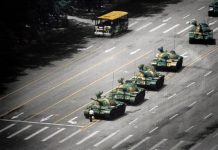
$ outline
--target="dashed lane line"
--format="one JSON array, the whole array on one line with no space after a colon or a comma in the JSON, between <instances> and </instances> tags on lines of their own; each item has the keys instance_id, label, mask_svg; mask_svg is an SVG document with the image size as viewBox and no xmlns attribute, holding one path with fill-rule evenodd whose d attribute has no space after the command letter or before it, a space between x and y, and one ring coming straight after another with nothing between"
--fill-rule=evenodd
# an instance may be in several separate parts
<instances>
[{"instance_id":1,"label":"dashed lane line","mask_svg":"<svg viewBox=\"0 0 218 150\"><path fill-rule=\"evenodd\" d=\"M213 113L211 113L207 115L203 118L205 120L213 116Z\"/></svg>"},{"instance_id":2,"label":"dashed lane line","mask_svg":"<svg viewBox=\"0 0 218 150\"><path fill-rule=\"evenodd\" d=\"M189 26L178 32L177 33L178 35L186 31L192 27L194 26L192 25Z\"/></svg>"},{"instance_id":3,"label":"dashed lane line","mask_svg":"<svg viewBox=\"0 0 218 150\"><path fill-rule=\"evenodd\" d=\"M162 22L167 22L173 18L171 17L168 18L163 20Z\"/></svg>"},{"instance_id":4,"label":"dashed lane line","mask_svg":"<svg viewBox=\"0 0 218 150\"><path fill-rule=\"evenodd\" d=\"M31 127L33 126L31 125L29 125L16 132L12 134L7 137L8 139L13 137L26 130L30 128Z\"/></svg>"},{"instance_id":5,"label":"dashed lane line","mask_svg":"<svg viewBox=\"0 0 218 150\"><path fill-rule=\"evenodd\" d=\"M217 26L214 30L213 28L213 32L216 32L218 29L218 28Z\"/></svg>"},{"instance_id":6,"label":"dashed lane line","mask_svg":"<svg viewBox=\"0 0 218 150\"><path fill-rule=\"evenodd\" d=\"M136 54L138 52L142 50L140 49L138 49L130 53L130 55Z\"/></svg>"},{"instance_id":7,"label":"dashed lane line","mask_svg":"<svg viewBox=\"0 0 218 150\"><path fill-rule=\"evenodd\" d=\"M150 150L155 150L161 145L167 141L169 139L162 139L161 141L149 149Z\"/></svg>"},{"instance_id":8,"label":"dashed lane line","mask_svg":"<svg viewBox=\"0 0 218 150\"><path fill-rule=\"evenodd\" d=\"M148 23L141 27L137 29L135 30L138 31L139 31L147 27L153 23L151 22Z\"/></svg>"},{"instance_id":9,"label":"dashed lane line","mask_svg":"<svg viewBox=\"0 0 218 150\"><path fill-rule=\"evenodd\" d=\"M11 124L9 125L4 128L0 130L0 134L1 133L10 128L14 126L15 126L15 124Z\"/></svg>"},{"instance_id":10,"label":"dashed lane line","mask_svg":"<svg viewBox=\"0 0 218 150\"><path fill-rule=\"evenodd\" d=\"M177 95L175 92L173 95L172 95L167 98L168 100L171 99Z\"/></svg>"},{"instance_id":11,"label":"dashed lane line","mask_svg":"<svg viewBox=\"0 0 218 150\"><path fill-rule=\"evenodd\" d=\"M207 95L207 96L214 92L214 90L209 91L206 95Z\"/></svg>"},{"instance_id":12,"label":"dashed lane line","mask_svg":"<svg viewBox=\"0 0 218 150\"><path fill-rule=\"evenodd\" d=\"M132 23L128 26L129 28L137 24L139 22L136 21Z\"/></svg>"},{"instance_id":13,"label":"dashed lane line","mask_svg":"<svg viewBox=\"0 0 218 150\"><path fill-rule=\"evenodd\" d=\"M180 26L180 24L177 24L168 29L163 32L164 33L166 33Z\"/></svg>"},{"instance_id":14,"label":"dashed lane line","mask_svg":"<svg viewBox=\"0 0 218 150\"><path fill-rule=\"evenodd\" d=\"M193 126L190 127L185 130L186 134L187 133L193 128L195 127Z\"/></svg>"},{"instance_id":15,"label":"dashed lane line","mask_svg":"<svg viewBox=\"0 0 218 150\"><path fill-rule=\"evenodd\" d=\"M25 138L24 139L24 140L28 140L39 134L44 131L48 129L50 127L45 127L41 129L30 135Z\"/></svg>"},{"instance_id":16,"label":"dashed lane line","mask_svg":"<svg viewBox=\"0 0 218 150\"><path fill-rule=\"evenodd\" d=\"M214 21L210 23L209 22L209 26L215 25L214 24L218 21L216 20Z\"/></svg>"},{"instance_id":17,"label":"dashed lane line","mask_svg":"<svg viewBox=\"0 0 218 150\"><path fill-rule=\"evenodd\" d=\"M204 73L204 77L206 77L212 73L212 71L207 72L205 75Z\"/></svg>"},{"instance_id":18,"label":"dashed lane line","mask_svg":"<svg viewBox=\"0 0 218 150\"><path fill-rule=\"evenodd\" d=\"M120 131L118 130L116 131L113 133L112 133L100 141L94 145L92 146L97 147L100 145L114 136Z\"/></svg>"},{"instance_id":19,"label":"dashed lane line","mask_svg":"<svg viewBox=\"0 0 218 150\"><path fill-rule=\"evenodd\" d=\"M39 122L28 121L16 120L12 120L4 119L0 119L0 121L12 122L19 123L25 123L32 124L45 125L60 126L73 127L77 127L81 128L85 126L76 125L74 125L60 124L51 123Z\"/></svg>"},{"instance_id":20,"label":"dashed lane line","mask_svg":"<svg viewBox=\"0 0 218 150\"><path fill-rule=\"evenodd\" d=\"M82 131L81 129L80 129L76 131L65 138L59 141L60 144L63 143L76 135Z\"/></svg>"},{"instance_id":21,"label":"dashed lane line","mask_svg":"<svg viewBox=\"0 0 218 150\"><path fill-rule=\"evenodd\" d=\"M130 125L136 122L139 118L137 118L135 119L130 122L129 121L129 125Z\"/></svg>"},{"instance_id":22,"label":"dashed lane line","mask_svg":"<svg viewBox=\"0 0 218 150\"><path fill-rule=\"evenodd\" d=\"M101 131L96 131L86 137L80 141L75 144L78 145L79 145L83 143L87 140L91 138L100 132Z\"/></svg>"},{"instance_id":23,"label":"dashed lane line","mask_svg":"<svg viewBox=\"0 0 218 150\"><path fill-rule=\"evenodd\" d=\"M117 47L112 47L112 48L105 50L105 54L106 53L110 52L116 48Z\"/></svg>"},{"instance_id":24,"label":"dashed lane line","mask_svg":"<svg viewBox=\"0 0 218 150\"><path fill-rule=\"evenodd\" d=\"M127 137L120 141L111 148L114 149L121 145L122 144L133 136L134 135L128 135Z\"/></svg>"},{"instance_id":25,"label":"dashed lane line","mask_svg":"<svg viewBox=\"0 0 218 150\"><path fill-rule=\"evenodd\" d=\"M135 149L145 142L151 138L149 137L147 137L143 139L136 144L134 145L129 149L127 150L134 150Z\"/></svg>"},{"instance_id":26,"label":"dashed lane line","mask_svg":"<svg viewBox=\"0 0 218 150\"><path fill-rule=\"evenodd\" d=\"M188 87L186 88L190 87L196 83L197 82L193 82L191 83L185 87Z\"/></svg>"},{"instance_id":27,"label":"dashed lane line","mask_svg":"<svg viewBox=\"0 0 218 150\"><path fill-rule=\"evenodd\" d=\"M65 128L61 128L52 134L41 140L43 142L44 142L50 139L56 135L60 133L65 130Z\"/></svg>"},{"instance_id":28,"label":"dashed lane line","mask_svg":"<svg viewBox=\"0 0 218 150\"><path fill-rule=\"evenodd\" d=\"M158 108L158 106L154 106L154 107L149 110L149 111L153 111L154 109Z\"/></svg>"},{"instance_id":29,"label":"dashed lane line","mask_svg":"<svg viewBox=\"0 0 218 150\"><path fill-rule=\"evenodd\" d=\"M190 148L190 150L194 150L198 149L201 144L202 143L197 143L197 144Z\"/></svg>"},{"instance_id":30,"label":"dashed lane line","mask_svg":"<svg viewBox=\"0 0 218 150\"><path fill-rule=\"evenodd\" d=\"M180 146L185 142L183 141L179 141L176 145L171 148L170 150L178 150Z\"/></svg>"},{"instance_id":31,"label":"dashed lane line","mask_svg":"<svg viewBox=\"0 0 218 150\"><path fill-rule=\"evenodd\" d=\"M168 119L171 120L178 116L178 114L177 114L173 115L173 116Z\"/></svg>"},{"instance_id":32,"label":"dashed lane line","mask_svg":"<svg viewBox=\"0 0 218 150\"><path fill-rule=\"evenodd\" d=\"M157 130L159 127L156 127L150 131L149 130L149 134L150 134Z\"/></svg>"},{"instance_id":33,"label":"dashed lane line","mask_svg":"<svg viewBox=\"0 0 218 150\"><path fill-rule=\"evenodd\" d=\"M196 104L198 102L196 101L195 101L189 105L188 106L189 108Z\"/></svg>"},{"instance_id":34,"label":"dashed lane line","mask_svg":"<svg viewBox=\"0 0 218 150\"><path fill-rule=\"evenodd\" d=\"M205 8L205 6L203 6L198 9L199 11Z\"/></svg>"},{"instance_id":35,"label":"dashed lane line","mask_svg":"<svg viewBox=\"0 0 218 150\"><path fill-rule=\"evenodd\" d=\"M150 30L149 32L153 32L166 25L166 23L164 23Z\"/></svg>"},{"instance_id":36,"label":"dashed lane line","mask_svg":"<svg viewBox=\"0 0 218 150\"><path fill-rule=\"evenodd\" d=\"M90 49L94 46L92 45L86 48L78 48L77 50L81 51L85 51Z\"/></svg>"},{"instance_id":37,"label":"dashed lane line","mask_svg":"<svg viewBox=\"0 0 218 150\"><path fill-rule=\"evenodd\" d=\"M185 19L189 17L191 15L189 14L183 17L183 19Z\"/></svg>"}]
</instances>

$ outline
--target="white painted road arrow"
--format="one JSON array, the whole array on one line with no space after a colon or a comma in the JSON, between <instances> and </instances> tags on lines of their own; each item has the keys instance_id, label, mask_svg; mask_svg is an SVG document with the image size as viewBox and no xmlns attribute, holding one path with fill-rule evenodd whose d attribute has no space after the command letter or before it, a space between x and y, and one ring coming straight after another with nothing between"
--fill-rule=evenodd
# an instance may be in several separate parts
<instances>
[{"instance_id":1,"label":"white painted road arrow","mask_svg":"<svg viewBox=\"0 0 218 150\"><path fill-rule=\"evenodd\" d=\"M17 115L12 117L11 119L15 119L19 117L25 113L23 112Z\"/></svg>"},{"instance_id":2,"label":"white painted road arrow","mask_svg":"<svg viewBox=\"0 0 218 150\"><path fill-rule=\"evenodd\" d=\"M41 119L40 122L43 122L48 120L55 115L50 115L46 117Z\"/></svg>"},{"instance_id":3,"label":"white painted road arrow","mask_svg":"<svg viewBox=\"0 0 218 150\"><path fill-rule=\"evenodd\" d=\"M73 121L79 117L74 117L74 118L68 121L68 123L75 124L77 124L77 121Z\"/></svg>"}]
</instances>

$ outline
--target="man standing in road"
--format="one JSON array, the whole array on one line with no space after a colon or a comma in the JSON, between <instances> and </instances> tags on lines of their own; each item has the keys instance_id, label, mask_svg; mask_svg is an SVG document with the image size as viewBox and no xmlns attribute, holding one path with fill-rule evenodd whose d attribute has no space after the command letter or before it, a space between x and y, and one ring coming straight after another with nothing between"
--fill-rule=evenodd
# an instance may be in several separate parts
<instances>
[{"instance_id":1,"label":"man standing in road","mask_svg":"<svg viewBox=\"0 0 218 150\"><path fill-rule=\"evenodd\" d=\"M92 119L94 115L94 112L91 107L89 111L89 118L91 123L92 121Z\"/></svg>"}]
</instances>

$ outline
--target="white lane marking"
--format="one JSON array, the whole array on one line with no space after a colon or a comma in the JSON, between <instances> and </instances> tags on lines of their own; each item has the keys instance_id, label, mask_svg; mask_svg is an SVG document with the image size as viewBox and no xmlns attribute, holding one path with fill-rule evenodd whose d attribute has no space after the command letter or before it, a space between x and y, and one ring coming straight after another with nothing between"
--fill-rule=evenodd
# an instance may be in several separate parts
<instances>
[{"instance_id":1,"label":"white lane marking","mask_svg":"<svg viewBox=\"0 0 218 150\"><path fill-rule=\"evenodd\" d=\"M177 33L178 35L184 32L192 27L194 25L191 25L187 27Z\"/></svg>"},{"instance_id":2,"label":"white lane marking","mask_svg":"<svg viewBox=\"0 0 218 150\"><path fill-rule=\"evenodd\" d=\"M193 82L191 83L185 87L187 87L187 88L195 84L197 82Z\"/></svg>"},{"instance_id":3,"label":"white lane marking","mask_svg":"<svg viewBox=\"0 0 218 150\"><path fill-rule=\"evenodd\" d=\"M132 23L128 26L129 28L137 24L139 22L136 21Z\"/></svg>"},{"instance_id":4,"label":"white lane marking","mask_svg":"<svg viewBox=\"0 0 218 150\"><path fill-rule=\"evenodd\" d=\"M185 16L182 18L185 19L191 15L189 14Z\"/></svg>"},{"instance_id":5,"label":"white lane marking","mask_svg":"<svg viewBox=\"0 0 218 150\"><path fill-rule=\"evenodd\" d=\"M90 46L86 48L78 48L77 50L81 51L85 51L93 47L93 45Z\"/></svg>"},{"instance_id":6,"label":"white lane marking","mask_svg":"<svg viewBox=\"0 0 218 150\"><path fill-rule=\"evenodd\" d=\"M164 143L169 139L162 139L161 141L149 149L150 150L156 150L156 148L160 146L160 145Z\"/></svg>"},{"instance_id":7,"label":"white lane marking","mask_svg":"<svg viewBox=\"0 0 218 150\"><path fill-rule=\"evenodd\" d=\"M128 136L113 146L112 149L115 149L116 148L123 143L133 136L134 135L128 135Z\"/></svg>"},{"instance_id":8,"label":"white lane marking","mask_svg":"<svg viewBox=\"0 0 218 150\"><path fill-rule=\"evenodd\" d=\"M137 118L133 120L128 124L130 125L137 121L139 119Z\"/></svg>"},{"instance_id":9,"label":"white lane marking","mask_svg":"<svg viewBox=\"0 0 218 150\"><path fill-rule=\"evenodd\" d=\"M116 132L112 133L108 136L103 139L94 145L94 147L97 147L104 142L108 140L114 136L120 131L118 129Z\"/></svg>"},{"instance_id":10,"label":"white lane marking","mask_svg":"<svg viewBox=\"0 0 218 150\"><path fill-rule=\"evenodd\" d=\"M7 138L11 138L26 130L32 126L33 125L29 125L16 132L8 136Z\"/></svg>"},{"instance_id":11,"label":"white lane marking","mask_svg":"<svg viewBox=\"0 0 218 150\"><path fill-rule=\"evenodd\" d=\"M207 95L207 96L214 92L214 90L209 91L206 95Z\"/></svg>"},{"instance_id":12,"label":"white lane marking","mask_svg":"<svg viewBox=\"0 0 218 150\"><path fill-rule=\"evenodd\" d=\"M171 150L177 150L179 147L180 146L185 142L183 141L179 141L175 146L170 149Z\"/></svg>"},{"instance_id":13,"label":"white lane marking","mask_svg":"<svg viewBox=\"0 0 218 150\"><path fill-rule=\"evenodd\" d=\"M153 23L151 22L149 22L149 23L135 30L138 31L139 31L147 27Z\"/></svg>"},{"instance_id":14,"label":"white lane marking","mask_svg":"<svg viewBox=\"0 0 218 150\"><path fill-rule=\"evenodd\" d=\"M148 132L151 134L153 132L159 128L157 127L155 127L155 128Z\"/></svg>"},{"instance_id":15,"label":"white lane marking","mask_svg":"<svg viewBox=\"0 0 218 150\"><path fill-rule=\"evenodd\" d=\"M193 146L190 150L196 150L201 144L202 143L197 143L197 144Z\"/></svg>"},{"instance_id":16,"label":"white lane marking","mask_svg":"<svg viewBox=\"0 0 218 150\"><path fill-rule=\"evenodd\" d=\"M71 119L67 122L73 124L77 124L77 121L73 121L79 117L75 117Z\"/></svg>"},{"instance_id":17,"label":"white lane marking","mask_svg":"<svg viewBox=\"0 0 218 150\"><path fill-rule=\"evenodd\" d=\"M15 119L19 117L25 113L23 112L19 114L12 117L11 119Z\"/></svg>"},{"instance_id":18,"label":"white lane marking","mask_svg":"<svg viewBox=\"0 0 218 150\"><path fill-rule=\"evenodd\" d=\"M212 73L212 71L210 71L203 76L206 77Z\"/></svg>"},{"instance_id":19,"label":"white lane marking","mask_svg":"<svg viewBox=\"0 0 218 150\"><path fill-rule=\"evenodd\" d=\"M1 119L0 120L1 121L11 122L22 123L36 124L41 125L46 125L59 126L74 127L83 127L85 126L73 125L62 124L48 123L37 122L27 121L15 120Z\"/></svg>"},{"instance_id":20,"label":"white lane marking","mask_svg":"<svg viewBox=\"0 0 218 150\"><path fill-rule=\"evenodd\" d=\"M192 103L187 107L191 107L197 103L197 101L195 101Z\"/></svg>"},{"instance_id":21,"label":"white lane marking","mask_svg":"<svg viewBox=\"0 0 218 150\"><path fill-rule=\"evenodd\" d=\"M168 18L162 21L163 22L167 22L173 18L171 17Z\"/></svg>"},{"instance_id":22,"label":"white lane marking","mask_svg":"<svg viewBox=\"0 0 218 150\"><path fill-rule=\"evenodd\" d=\"M214 146L209 150L217 150L218 146L218 145L216 145Z\"/></svg>"},{"instance_id":23,"label":"white lane marking","mask_svg":"<svg viewBox=\"0 0 218 150\"><path fill-rule=\"evenodd\" d=\"M24 139L24 140L28 140L42 132L48 129L50 127L45 127L41 129L32 134L25 138Z\"/></svg>"},{"instance_id":24,"label":"white lane marking","mask_svg":"<svg viewBox=\"0 0 218 150\"><path fill-rule=\"evenodd\" d=\"M59 143L62 143L68 140L79 133L79 132L83 131L80 129L76 131L65 138L59 141Z\"/></svg>"},{"instance_id":25,"label":"white lane marking","mask_svg":"<svg viewBox=\"0 0 218 150\"><path fill-rule=\"evenodd\" d=\"M143 143L150 139L150 137L147 137L143 139L136 144L134 145L129 149L127 150L134 150L135 149Z\"/></svg>"},{"instance_id":26,"label":"white lane marking","mask_svg":"<svg viewBox=\"0 0 218 150\"><path fill-rule=\"evenodd\" d=\"M197 10L201 10L205 8L205 6L202 7Z\"/></svg>"},{"instance_id":27,"label":"white lane marking","mask_svg":"<svg viewBox=\"0 0 218 150\"><path fill-rule=\"evenodd\" d=\"M217 26L214 30L213 28L213 32L216 32L218 30Z\"/></svg>"},{"instance_id":28,"label":"white lane marking","mask_svg":"<svg viewBox=\"0 0 218 150\"><path fill-rule=\"evenodd\" d=\"M195 127L193 126L190 127L185 130L186 134L188 132L193 128Z\"/></svg>"},{"instance_id":29,"label":"white lane marking","mask_svg":"<svg viewBox=\"0 0 218 150\"><path fill-rule=\"evenodd\" d=\"M209 22L209 26L215 25L214 24L218 21L216 20L214 21L210 23Z\"/></svg>"},{"instance_id":30,"label":"white lane marking","mask_svg":"<svg viewBox=\"0 0 218 150\"><path fill-rule=\"evenodd\" d=\"M168 99L168 100L176 96L178 94L175 93L166 99Z\"/></svg>"},{"instance_id":31,"label":"white lane marking","mask_svg":"<svg viewBox=\"0 0 218 150\"><path fill-rule=\"evenodd\" d=\"M205 120L211 117L212 117L213 113L211 113L209 114L203 118Z\"/></svg>"},{"instance_id":32,"label":"white lane marking","mask_svg":"<svg viewBox=\"0 0 218 150\"><path fill-rule=\"evenodd\" d=\"M86 137L80 141L76 143L76 145L80 145L81 144L90 138L94 136L100 132L101 131L96 131Z\"/></svg>"},{"instance_id":33,"label":"white lane marking","mask_svg":"<svg viewBox=\"0 0 218 150\"><path fill-rule=\"evenodd\" d=\"M187 58L189 56L185 55L188 53L186 52L181 55L182 57Z\"/></svg>"},{"instance_id":34,"label":"white lane marking","mask_svg":"<svg viewBox=\"0 0 218 150\"><path fill-rule=\"evenodd\" d=\"M43 122L48 120L55 115L50 115L46 117L41 119L40 122Z\"/></svg>"},{"instance_id":35,"label":"white lane marking","mask_svg":"<svg viewBox=\"0 0 218 150\"><path fill-rule=\"evenodd\" d=\"M148 111L151 111L155 109L159 107L157 106L155 106Z\"/></svg>"},{"instance_id":36,"label":"white lane marking","mask_svg":"<svg viewBox=\"0 0 218 150\"><path fill-rule=\"evenodd\" d=\"M177 24L168 29L163 32L164 33L166 33L178 27L179 26L181 25L179 24Z\"/></svg>"},{"instance_id":37,"label":"white lane marking","mask_svg":"<svg viewBox=\"0 0 218 150\"><path fill-rule=\"evenodd\" d=\"M152 32L157 30L162 27L166 25L166 23L164 23L150 30L149 32Z\"/></svg>"},{"instance_id":38,"label":"white lane marking","mask_svg":"<svg viewBox=\"0 0 218 150\"><path fill-rule=\"evenodd\" d=\"M113 47L107 50L105 50L105 54L106 53L110 52L116 48L117 47Z\"/></svg>"},{"instance_id":39,"label":"white lane marking","mask_svg":"<svg viewBox=\"0 0 218 150\"><path fill-rule=\"evenodd\" d=\"M4 128L0 130L0 133L3 132L8 129L14 126L16 124L11 124L9 125Z\"/></svg>"},{"instance_id":40,"label":"white lane marking","mask_svg":"<svg viewBox=\"0 0 218 150\"><path fill-rule=\"evenodd\" d=\"M129 54L132 55L142 50L140 49L138 49L134 51Z\"/></svg>"},{"instance_id":41,"label":"white lane marking","mask_svg":"<svg viewBox=\"0 0 218 150\"><path fill-rule=\"evenodd\" d=\"M178 117L178 114L176 114L169 118L169 120L170 120L174 119L177 115Z\"/></svg>"},{"instance_id":42,"label":"white lane marking","mask_svg":"<svg viewBox=\"0 0 218 150\"><path fill-rule=\"evenodd\" d=\"M44 142L50 139L61 132L65 130L65 128L61 128L52 134L41 140L43 142Z\"/></svg>"}]
</instances>

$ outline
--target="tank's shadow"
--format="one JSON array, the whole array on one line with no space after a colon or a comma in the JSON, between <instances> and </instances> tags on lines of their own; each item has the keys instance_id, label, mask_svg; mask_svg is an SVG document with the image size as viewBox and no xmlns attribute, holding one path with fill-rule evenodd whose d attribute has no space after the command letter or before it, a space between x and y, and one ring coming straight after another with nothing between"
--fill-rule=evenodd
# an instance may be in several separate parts
<instances>
[{"instance_id":1,"label":"tank's shadow","mask_svg":"<svg viewBox=\"0 0 218 150\"><path fill-rule=\"evenodd\" d=\"M201 40L196 40L191 42L191 43L189 41L189 44L194 44L205 45L216 45L216 39L214 39L209 41Z\"/></svg>"}]
</instances>

